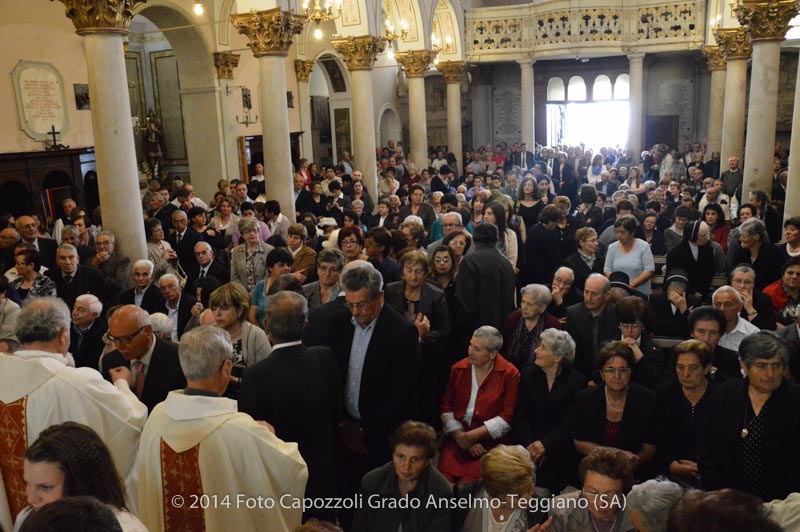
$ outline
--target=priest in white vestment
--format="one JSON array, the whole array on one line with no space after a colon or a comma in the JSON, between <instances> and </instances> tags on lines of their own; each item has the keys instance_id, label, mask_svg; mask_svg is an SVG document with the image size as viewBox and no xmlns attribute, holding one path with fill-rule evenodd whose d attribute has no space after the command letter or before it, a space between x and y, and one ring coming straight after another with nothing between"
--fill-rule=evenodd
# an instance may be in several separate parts
<instances>
[{"instance_id":1,"label":"priest in white vestment","mask_svg":"<svg viewBox=\"0 0 800 532\"><path fill-rule=\"evenodd\" d=\"M171 530L221 532L262 530L280 532L292 530L301 524L302 505L291 506L293 501L302 501L308 476L307 466L299 452L297 444L284 442L275 436L268 424L254 421L249 415L237 412L237 401L222 397L230 379L232 346L227 332L214 326L202 326L187 332L181 339L179 357L188 384L185 390L170 392L166 400L153 409L142 434L137 464L140 518L151 532L162 532Z\"/></svg>"},{"instance_id":2,"label":"priest in white vestment","mask_svg":"<svg viewBox=\"0 0 800 532\"><path fill-rule=\"evenodd\" d=\"M140 435L147 416L147 407L134 396L125 378L118 378L113 385L92 368L77 369L66 365L70 337L71 315L65 303L58 298L42 298L32 302L20 311L15 332L24 349L12 354L0 354L0 529L11 531L13 518L27 505L26 486L23 476L23 458L26 448L38 438L40 432L51 425L72 421L91 427L108 446L120 476L131 483Z\"/></svg>"}]
</instances>

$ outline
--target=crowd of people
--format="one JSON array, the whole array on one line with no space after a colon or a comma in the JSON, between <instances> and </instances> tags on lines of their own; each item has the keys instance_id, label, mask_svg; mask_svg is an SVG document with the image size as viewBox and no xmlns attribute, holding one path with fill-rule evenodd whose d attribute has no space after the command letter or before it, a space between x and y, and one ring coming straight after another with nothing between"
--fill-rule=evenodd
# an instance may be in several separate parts
<instances>
[{"instance_id":1,"label":"crowd of people","mask_svg":"<svg viewBox=\"0 0 800 532\"><path fill-rule=\"evenodd\" d=\"M742 195L743 174L736 156L722 169L718 154L706 154L701 143L685 144L683 151L660 144L636 157L629 149L490 145L455 155L437 147L421 165L405 158L401 142L377 152L378 196L372 197L356 160L325 167L300 159L294 178L294 206L267 199L269 182L260 163L247 181L222 181L210 202L196 197L191 183L151 181L142 199L148 258L132 261L117 248L116 236L72 200L65 200L51 231L35 214L0 219L0 349L0 530L81 530L91 518L126 531L230 530L467 531L610 531L777 530L800 526L800 465L792 458L800 433L800 217L781 223L785 152L777 145L774 189ZM244 505L236 494L273 502Z\"/></svg>"}]
</instances>

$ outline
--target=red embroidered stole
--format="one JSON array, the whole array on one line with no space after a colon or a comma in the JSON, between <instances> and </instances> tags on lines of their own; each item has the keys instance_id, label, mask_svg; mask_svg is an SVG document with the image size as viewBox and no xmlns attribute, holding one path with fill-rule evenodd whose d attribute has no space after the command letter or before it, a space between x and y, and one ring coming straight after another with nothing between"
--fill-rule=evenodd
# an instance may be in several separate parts
<instances>
[{"instance_id":1,"label":"red embroidered stole","mask_svg":"<svg viewBox=\"0 0 800 532\"><path fill-rule=\"evenodd\" d=\"M164 517L165 532L206 532L204 512L200 506L199 499L203 492L198 460L199 454L199 444L185 452L177 453L162 439L160 445ZM175 500L180 500L179 504L175 504Z\"/></svg>"},{"instance_id":2,"label":"red embroidered stole","mask_svg":"<svg viewBox=\"0 0 800 532\"><path fill-rule=\"evenodd\" d=\"M0 401L0 469L11 513L14 517L27 506L26 485L24 478L24 454L28 446L26 414L27 396L7 404Z\"/></svg>"}]
</instances>

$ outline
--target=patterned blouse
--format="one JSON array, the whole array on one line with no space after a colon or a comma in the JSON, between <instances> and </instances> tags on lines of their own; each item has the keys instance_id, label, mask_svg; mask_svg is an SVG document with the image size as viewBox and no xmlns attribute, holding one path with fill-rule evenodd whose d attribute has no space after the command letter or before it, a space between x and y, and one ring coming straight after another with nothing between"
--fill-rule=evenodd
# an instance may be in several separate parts
<instances>
[{"instance_id":1,"label":"patterned blouse","mask_svg":"<svg viewBox=\"0 0 800 532\"><path fill-rule=\"evenodd\" d=\"M11 282L10 285L18 291L22 297L23 301L29 298L48 297L52 297L56 296L56 287L53 280L37 272L37 275L27 292L23 289L21 287L25 279L21 277Z\"/></svg>"}]
</instances>

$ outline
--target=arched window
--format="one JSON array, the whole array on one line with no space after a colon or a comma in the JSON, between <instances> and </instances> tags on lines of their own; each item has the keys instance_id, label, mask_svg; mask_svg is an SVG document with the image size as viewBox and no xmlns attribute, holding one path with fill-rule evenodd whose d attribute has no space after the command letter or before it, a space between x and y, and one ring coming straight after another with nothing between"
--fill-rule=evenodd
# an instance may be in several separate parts
<instances>
[{"instance_id":1,"label":"arched window","mask_svg":"<svg viewBox=\"0 0 800 532\"><path fill-rule=\"evenodd\" d=\"M573 76L569 81L567 96L569 101L586 101L586 86L584 81L582 77L578 76Z\"/></svg>"},{"instance_id":2,"label":"arched window","mask_svg":"<svg viewBox=\"0 0 800 532\"><path fill-rule=\"evenodd\" d=\"M607 75L598 75L595 80L593 86L592 97L593 101L606 100L612 100L612 87L610 79Z\"/></svg>"},{"instance_id":3,"label":"arched window","mask_svg":"<svg viewBox=\"0 0 800 532\"><path fill-rule=\"evenodd\" d=\"M547 101L566 101L565 87L564 83L562 79L557 77L553 77L548 81L547 90Z\"/></svg>"},{"instance_id":4,"label":"arched window","mask_svg":"<svg viewBox=\"0 0 800 532\"><path fill-rule=\"evenodd\" d=\"M614 95L613 93L614 100L629 100L629 85L630 79L628 74L620 74L616 79L614 86Z\"/></svg>"}]
</instances>

